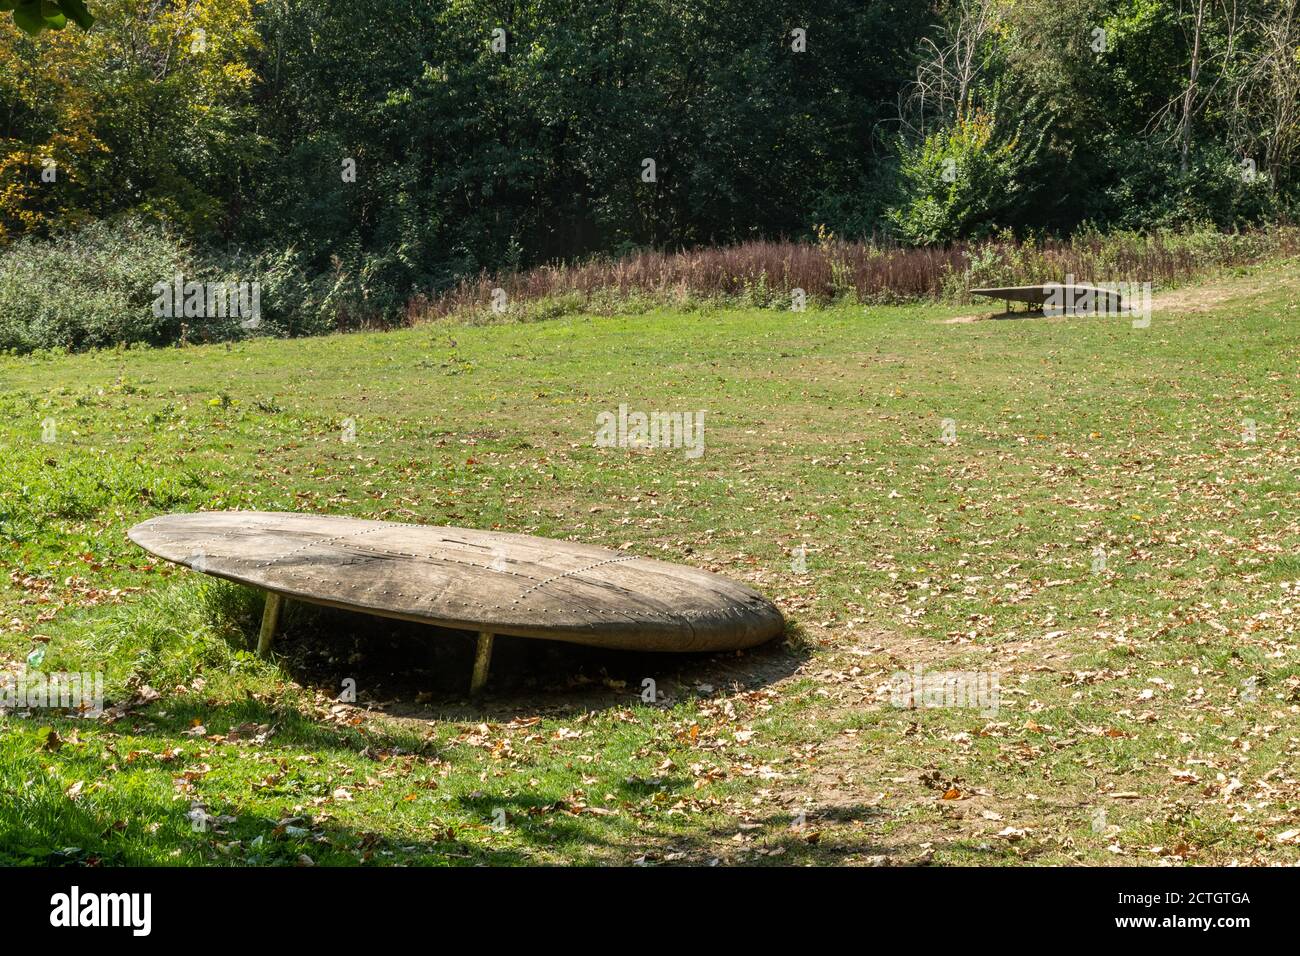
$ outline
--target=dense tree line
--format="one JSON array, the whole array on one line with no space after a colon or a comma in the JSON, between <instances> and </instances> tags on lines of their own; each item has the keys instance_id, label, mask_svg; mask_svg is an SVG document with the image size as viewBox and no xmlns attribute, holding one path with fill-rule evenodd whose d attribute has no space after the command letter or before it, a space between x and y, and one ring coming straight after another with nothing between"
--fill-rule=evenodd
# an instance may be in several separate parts
<instances>
[{"instance_id":1,"label":"dense tree line","mask_svg":"<svg viewBox=\"0 0 1300 956\"><path fill-rule=\"evenodd\" d=\"M1137 229L1206 220L1224 228L1287 214L1295 205L1300 117L1300 28L1295 0L830 0L792 5L763 0L202 0L91 0L94 27L28 33L0 20L0 244L123 214L165 222L203 251L295 275L322 308L359 317L395 312L411 294L443 288L466 274L652 245L679 248L765 236L810 237L818 225L846 238L877 234L920 245L1000 231L1065 233L1084 223Z\"/></svg>"}]
</instances>

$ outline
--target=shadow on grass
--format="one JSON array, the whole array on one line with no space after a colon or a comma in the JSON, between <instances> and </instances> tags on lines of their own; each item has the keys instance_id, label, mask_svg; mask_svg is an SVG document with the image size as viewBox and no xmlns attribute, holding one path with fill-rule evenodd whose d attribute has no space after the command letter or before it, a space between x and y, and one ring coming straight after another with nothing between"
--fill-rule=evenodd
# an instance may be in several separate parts
<instances>
[{"instance_id":1,"label":"shadow on grass","mask_svg":"<svg viewBox=\"0 0 1300 956\"><path fill-rule=\"evenodd\" d=\"M395 839L378 830L363 830L326 821L293 818L292 831L271 818L243 815L215 840L238 841L240 848L229 862L245 865L297 865L303 853L316 865L529 865L563 863L573 865L708 865L714 862L750 865L836 865L876 856L886 862L917 851L915 847L884 846L844 828L826 830L832 814L811 818L799 829L792 828L789 816L777 813L746 821L748 829L739 831L739 821L697 830L672 830L663 816L636 816L624 804L611 815L596 815L555 802L541 801L527 794L510 795L476 794L453 799L459 822L444 820L432 808L425 837ZM835 822L869 824L882 813L878 808L854 805L835 809ZM737 832L744 834L744 843L734 840Z\"/></svg>"},{"instance_id":2,"label":"shadow on grass","mask_svg":"<svg viewBox=\"0 0 1300 956\"><path fill-rule=\"evenodd\" d=\"M532 715L560 716L629 706L639 703L652 680L660 701L670 703L698 693L753 691L795 673L811 653L796 642L778 640L751 650L713 654L682 654L618 651L543 640L497 636L494 643L489 682L483 696L469 698L468 685L474 662L476 637L468 632L289 602L275 646L275 660L297 682L334 698L352 688L358 704L374 707L391 716L425 719L507 720Z\"/></svg>"},{"instance_id":3,"label":"shadow on grass","mask_svg":"<svg viewBox=\"0 0 1300 956\"><path fill-rule=\"evenodd\" d=\"M67 803L45 821L40 835L23 842L8 842L0 860L9 865L77 866L202 865L250 866L531 865L561 862L579 865L706 865L714 862L751 865L835 865L869 857L898 858L907 848L879 846L868 838L843 839L845 832L821 829L825 822L812 819L800 829L792 829L789 817L777 813L747 823L751 829L739 831L735 825L696 831L666 831L626 815L593 817L552 803L535 802L525 795L513 796L460 797L456 808L483 821L474 823L444 819L432 807L424 834L396 837L379 830L368 830L304 816L276 818L259 813L239 812L235 820L212 824L205 830L188 829L188 820L147 833L138 825L128 828L107 816ZM840 807L840 818L868 822L877 811L869 807ZM159 813L178 814L177 806L159 807ZM733 839L741 831L745 842Z\"/></svg>"},{"instance_id":4,"label":"shadow on grass","mask_svg":"<svg viewBox=\"0 0 1300 956\"><path fill-rule=\"evenodd\" d=\"M727 846L729 862L743 862L747 865L820 866L848 864L874 857L876 861L888 864L919 850L917 846L881 844L873 836L871 825L880 826L892 817L878 806L854 803L820 808L809 808L807 816L796 824L792 814L772 813L747 821L747 830L713 826L682 841L688 846L698 846L700 851ZM736 840L737 832L743 837L743 843Z\"/></svg>"},{"instance_id":5,"label":"shadow on grass","mask_svg":"<svg viewBox=\"0 0 1300 956\"><path fill-rule=\"evenodd\" d=\"M205 796L201 785L189 798L177 801L168 786L119 785L91 792L76 800L68 799L62 783L37 771L38 756L30 750L6 768L6 785L23 778L32 781L0 818L0 863L12 865L76 866L205 865L262 866L327 865L520 865L561 862L582 865L675 865L709 864L788 865L853 863L866 856L890 857L916 848L878 846L872 836L889 817L878 807L854 804L811 809L797 828L788 813L777 811L741 817L698 814L689 808L695 782L687 775L671 773L650 780L632 776L611 785L591 806L528 789L521 792L491 792L511 782L490 779L472 793L427 793L395 815L363 816L364 824L336 819L337 808L282 810L291 816L276 817L256 796ZM88 776L101 757L90 753L80 760L85 766L66 765L64 777ZM232 721L275 714L231 706L221 716ZM198 828L190 815L197 804L213 816ZM299 741L323 746L314 728ZM168 778L183 770L184 762L162 770Z\"/></svg>"},{"instance_id":6,"label":"shadow on grass","mask_svg":"<svg viewBox=\"0 0 1300 956\"><path fill-rule=\"evenodd\" d=\"M334 750L376 754L389 752L408 753L428 757L438 756L434 743L415 732L377 729L374 725L335 723L314 719L293 703L278 704L252 699L210 704L198 696L169 697L164 708L155 707L131 713L114 728L138 734L174 737L180 740L199 723L209 735L227 735L234 731L238 737L249 738L265 731L268 735L264 746L272 748L288 746L319 750Z\"/></svg>"}]
</instances>

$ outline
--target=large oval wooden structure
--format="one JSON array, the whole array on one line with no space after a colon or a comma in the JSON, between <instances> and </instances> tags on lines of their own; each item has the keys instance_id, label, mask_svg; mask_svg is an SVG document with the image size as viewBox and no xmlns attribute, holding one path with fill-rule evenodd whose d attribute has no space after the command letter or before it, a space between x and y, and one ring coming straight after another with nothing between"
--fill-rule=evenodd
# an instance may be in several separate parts
<instances>
[{"instance_id":1,"label":"large oval wooden structure","mask_svg":"<svg viewBox=\"0 0 1300 956\"><path fill-rule=\"evenodd\" d=\"M156 556L206 573L302 601L465 630L639 651L692 652L742 649L763 643L783 633L784 619L774 604L749 588L713 573L593 546L526 535L309 514L243 511L164 515L136 524L128 533L131 540Z\"/></svg>"}]
</instances>

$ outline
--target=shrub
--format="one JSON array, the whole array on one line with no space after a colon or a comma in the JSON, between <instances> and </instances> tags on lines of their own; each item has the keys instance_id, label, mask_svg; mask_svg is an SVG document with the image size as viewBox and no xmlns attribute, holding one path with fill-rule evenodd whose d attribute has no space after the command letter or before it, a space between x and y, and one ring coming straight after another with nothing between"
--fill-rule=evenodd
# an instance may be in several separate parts
<instances>
[{"instance_id":1,"label":"shrub","mask_svg":"<svg viewBox=\"0 0 1300 956\"><path fill-rule=\"evenodd\" d=\"M0 252L0 349L24 353L44 349L78 350L118 345L221 341L253 335L311 335L367 324L378 311L375 275L384 265L371 256L352 269L339 262L331 272L311 277L305 257L295 248L250 254L237 247L200 257L171 230L133 217L115 222L99 222L52 240L23 239ZM156 284L173 281L177 274L196 282L257 285L260 322L250 327L247 316L234 315L184 318L178 313L155 316ZM394 312L394 306L386 303L381 311Z\"/></svg>"},{"instance_id":2,"label":"shrub","mask_svg":"<svg viewBox=\"0 0 1300 956\"><path fill-rule=\"evenodd\" d=\"M1145 142L1124 148L1117 144L1114 153L1118 158L1114 182L1103 191L1101 211L1112 228L1149 230L1163 228L1181 228L1205 222L1225 231L1284 218L1287 198L1275 189L1265 173L1244 167L1242 158L1214 145L1193 151L1186 171L1181 170L1177 157Z\"/></svg>"},{"instance_id":3,"label":"shrub","mask_svg":"<svg viewBox=\"0 0 1300 956\"><path fill-rule=\"evenodd\" d=\"M187 246L166 229L133 220L94 223L81 230L50 241L27 239L16 242L0 253L0 348L23 352L61 347L69 350L136 342L162 344L176 340L181 320L153 315L154 284L190 270L191 254Z\"/></svg>"},{"instance_id":4,"label":"shrub","mask_svg":"<svg viewBox=\"0 0 1300 956\"><path fill-rule=\"evenodd\" d=\"M188 337L192 340L226 339L254 335L290 336L320 334L334 330L334 321L322 300L327 277L319 277L314 281L307 276L303 256L294 248L249 255L237 247L206 257L197 269L207 281L221 281L232 287L244 283L256 283L259 289L260 323L254 328L248 328L236 321L224 322L204 320L202 327L190 327Z\"/></svg>"},{"instance_id":5,"label":"shrub","mask_svg":"<svg viewBox=\"0 0 1300 956\"><path fill-rule=\"evenodd\" d=\"M902 241L911 245L930 245L967 238L984 238L1009 222L1021 185L1026 152L1014 137L1003 142L995 138L993 119L977 109L968 116L959 117L953 126L932 133L915 146L900 144L900 178L905 199L887 214Z\"/></svg>"}]
</instances>

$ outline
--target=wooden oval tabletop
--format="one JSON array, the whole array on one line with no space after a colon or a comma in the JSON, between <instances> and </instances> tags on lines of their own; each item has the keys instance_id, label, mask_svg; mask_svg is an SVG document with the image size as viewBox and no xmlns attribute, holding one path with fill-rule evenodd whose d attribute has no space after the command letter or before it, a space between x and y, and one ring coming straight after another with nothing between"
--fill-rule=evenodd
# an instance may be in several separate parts
<instances>
[{"instance_id":1,"label":"wooden oval tabletop","mask_svg":"<svg viewBox=\"0 0 1300 956\"><path fill-rule=\"evenodd\" d=\"M713 651L747 648L782 634L785 620L774 604L749 588L713 573L593 546L526 535L309 514L243 511L164 515L136 525L128 533L131 540L157 556L207 573L307 602L462 629L622 649L653 651Z\"/></svg>"}]
</instances>

